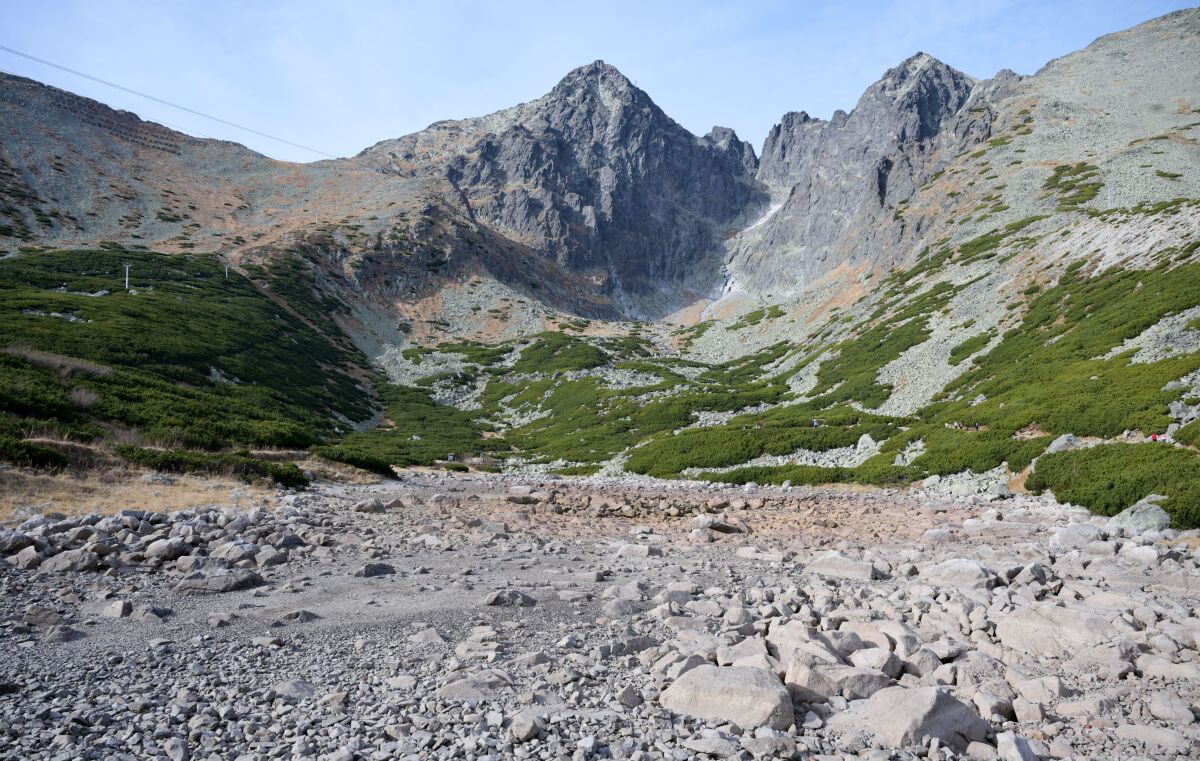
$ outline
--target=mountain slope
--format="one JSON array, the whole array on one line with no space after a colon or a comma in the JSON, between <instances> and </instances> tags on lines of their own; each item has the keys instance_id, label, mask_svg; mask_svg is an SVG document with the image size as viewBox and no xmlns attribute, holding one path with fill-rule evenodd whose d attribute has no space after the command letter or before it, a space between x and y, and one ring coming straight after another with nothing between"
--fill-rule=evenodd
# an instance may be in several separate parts
<instances>
[{"instance_id":1,"label":"mountain slope","mask_svg":"<svg viewBox=\"0 0 1200 761\"><path fill-rule=\"evenodd\" d=\"M6 235L18 263L39 245L157 246L166 251L216 250L263 300L284 310L356 363L359 350L397 385L345 391L386 407L381 426L347 434L321 451L386 473L390 464L430 463L448 453L492 457L509 469L754 482L859 482L1003 494L1010 488L1053 489L1107 513L1158 492L1181 524L1200 522L1200 496L1191 485L1200 437L1200 78L1200 12L1187 10L1107 37L1024 78L1008 71L981 82L921 53L887 72L849 112L827 122L791 112L769 136L761 160L728 129L695 138L673 122L614 69L599 62L573 71L544 98L484 117L438 124L339 161L289 166L228 144L184 138L24 80L3 81L0 116L17 134L3 143ZM44 313L8 316L37 350ZM620 321L671 310L680 323ZM44 278L20 285L46 299ZM192 379L211 392L218 378Z\"/></svg>"}]
</instances>

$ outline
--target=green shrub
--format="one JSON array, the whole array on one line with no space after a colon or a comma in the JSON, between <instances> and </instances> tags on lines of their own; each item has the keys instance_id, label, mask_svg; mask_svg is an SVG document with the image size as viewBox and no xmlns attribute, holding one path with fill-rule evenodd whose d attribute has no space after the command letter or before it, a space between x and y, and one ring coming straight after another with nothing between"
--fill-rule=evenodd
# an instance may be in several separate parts
<instances>
[{"instance_id":1,"label":"green shrub","mask_svg":"<svg viewBox=\"0 0 1200 761\"><path fill-rule=\"evenodd\" d=\"M118 445L115 450L120 457L128 462L166 472L197 474L220 474L233 475L250 482L262 479L269 479L284 486L299 487L307 485L308 479L298 467L291 463L279 463L261 460L237 453L214 453L179 450L161 450L135 447L130 445Z\"/></svg>"},{"instance_id":2,"label":"green shrub","mask_svg":"<svg viewBox=\"0 0 1200 761\"><path fill-rule=\"evenodd\" d=\"M908 303L889 318L839 345L839 356L823 361L817 373L817 384L810 395L814 397L813 406L824 407L847 401L857 401L870 410L877 408L887 400L891 392L891 386L877 382L878 374L882 367L897 358L905 351L926 341L931 336L927 327L929 318L934 312L943 308L956 291L955 287L946 283L939 283L921 295L910 299Z\"/></svg>"},{"instance_id":3,"label":"green shrub","mask_svg":"<svg viewBox=\"0 0 1200 761\"><path fill-rule=\"evenodd\" d=\"M1083 162L1056 166L1051 175L1042 187L1058 197L1058 211L1078 211L1080 206L1094 200L1104 183L1098 179L1099 171L1097 166Z\"/></svg>"},{"instance_id":4,"label":"green shrub","mask_svg":"<svg viewBox=\"0 0 1200 761\"><path fill-rule=\"evenodd\" d=\"M396 475L392 468L391 463L384 457L379 456L364 448L358 448L339 444L312 447L312 453L323 458L351 465L376 474L389 479L395 479Z\"/></svg>"},{"instance_id":5,"label":"green shrub","mask_svg":"<svg viewBox=\"0 0 1200 761\"><path fill-rule=\"evenodd\" d=\"M1196 420L1180 428L1174 435L1175 440L1186 445L1196 447L1200 447L1200 420Z\"/></svg>"},{"instance_id":6,"label":"green shrub","mask_svg":"<svg viewBox=\"0 0 1200 761\"><path fill-rule=\"evenodd\" d=\"M21 466L41 468L62 468L67 466L68 460L63 454L55 450L29 442L7 437L0 436L0 461L4 461Z\"/></svg>"},{"instance_id":7,"label":"green shrub","mask_svg":"<svg viewBox=\"0 0 1200 761\"><path fill-rule=\"evenodd\" d=\"M985 347L993 338L993 334L989 332L971 337L963 341L952 349L949 356L949 364L956 366L973 354Z\"/></svg>"},{"instance_id":8,"label":"green shrub","mask_svg":"<svg viewBox=\"0 0 1200 761\"><path fill-rule=\"evenodd\" d=\"M1152 270L1109 271L1092 279L1080 275L1078 268L1062 277L1058 285L1039 294L1030 303L1020 326L1009 331L995 348L975 361L974 367L947 386L946 395L959 400L935 403L920 413L927 422L944 424L958 421L1012 433L1034 423L1047 432L1112 437L1127 429L1163 432L1172 421L1167 408L1183 391L1162 391L1166 384L1200 368L1200 354L1195 353L1152 363L1134 364L1127 353L1110 359L1096 359L1169 315L1200 304L1200 264L1187 263L1171 268L1164 264ZM987 399L978 405L969 401L980 395Z\"/></svg>"},{"instance_id":9,"label":"green shrub","mask_svg":"<svg viewBox=\"0 0 1200 761\"><path fill-rule=\"evenodd\" d=\"M431 465L451 454L462 456L504 449L503 439L485 439L482 434L488 427L474 421L471 414L452 407L434 403L423 389L390 385L381 389L381 397L387 406L387 423L371 430L350 433L331 445L317 448L316 453L324 457L354 465L388 477L394 477L390 466Z\"/></svg>"},{"instance_id":10,"label":"green shrub","mask_svg":"<svg viewBox=\"0 0 1200 761\"><path fill-rule=\"evenodd\" d=\"M816 410L807 407L787 406L756 414L739 416L722 425L692 429L657 437L631 452L626 468L633 472L660 477L675 477L688 468L721 468L739 464L763 455L787 455L799 449L822 451L855 445L862 435L869 434L876 440L883 440L896 430L887 419L862 413L852 409ZM812 427L811 420L820 418L820 427Z\"/></svg>"},{"instance_id":11,"label":"green shrub","mask_svg":"<svg viewBox=\"0 0 1200 761\"><path fill-rule=\"evenodd\" d=\"M598 472L601 466L598 464L592 464L590 465L573 466L558 469L553 471L555 474L567 476L585 476L592 475Z\"/></svg>"},{"instance_id":12,"label":"green shrub","mask_svg":"<svg viewBox=\"0 0 1200 761\"><path fill-rule=\"evenodd\" d=\"M354 374L363 357L345 346L345 337L324 335L270 299L240 274L225 279L223 266L212 256L169 255L138 251L105 250L40 252L0 262L0 331L8 351L0 356L0 414L44 420L80 432L115 427L136 429L163 445L218 449L233 445L306 447L334 432L338 414L357 420L370 415L370 395ZM132 263L131 278L138 294L122 291L125 261ZM51 317L53 313L75 315L81 322ZM76 403L85 397L94 401L84 407Z\"/></svg>"},{"instance_id":13,"label":"green shrub","mask_svg":"<svg viewBox=\"0 0 1200 761\"><path fill-rule=\"evenodd\" d=\"M1111 444L1044 455L1038 461L1034 472L1027 481L1027 487L1038 493L1051 490L1057 499L1080 505L1102 515L1113 515L1151 494L1161 494L1170 497L1162 505L1172 515L1173 523L1180 528L1200 528L1200 456L1193 452L1161 443Z\"/></svg>"},{"instance_id":14,"label":"green shrub","mask_svg":"<svg viewBox=\"0 0 1200 761\"><path fill-rule=\"evenodd\" d=\"M585 339L560 333L549 332L538 335L533 343L522 350L520 357L513 367L512 372L517 374L534 373L551 373L574 370L586 370L604 365L608 360L608 355L603 351Z\"/></svg>"}]
</instances>

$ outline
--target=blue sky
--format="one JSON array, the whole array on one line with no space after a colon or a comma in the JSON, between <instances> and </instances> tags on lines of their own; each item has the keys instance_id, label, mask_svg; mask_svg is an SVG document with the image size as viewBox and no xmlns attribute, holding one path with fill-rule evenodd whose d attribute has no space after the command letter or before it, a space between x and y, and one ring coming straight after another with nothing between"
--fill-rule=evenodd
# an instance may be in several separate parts
<instances>
[{"instance_id":1,"label":"blue sky","mask_svg":"<svg viewBox=\"0 0 1200 761\"><path fill-rule=\"evenodd\" d=\"M601 58L618 67L681 124L700 135L716 124L732 127L759 149L766 133L785 111L802 110L826 118L837 108L850 110L863 90L889 68L920 49L976 77L989 77L1002 67L1031 74L1051 59L1083 47L1095 38L1188 5L1154 0L1001 0L857 2L851 3L750 0L746 2L536 2L531 0L383 2L379 0L240 2L0 0L0 44L335 155L351 155L376 141L416 131L436 120L483 114L541 96L572 68ZM235 140L276 158L308 162L320 156L201 119L0 51L0 69L59 86L193 134Z\"/></svg>"}]
</instances>

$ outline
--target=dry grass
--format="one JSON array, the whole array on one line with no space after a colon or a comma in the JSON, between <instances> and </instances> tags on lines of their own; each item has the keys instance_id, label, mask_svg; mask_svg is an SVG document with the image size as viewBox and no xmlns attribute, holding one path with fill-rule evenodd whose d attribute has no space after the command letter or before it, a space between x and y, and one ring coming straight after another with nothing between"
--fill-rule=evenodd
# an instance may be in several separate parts
<instances>
[{"instance_id":1,"label":"dry grass","mask_svg":"<svg viewBox=\"0 0 1200 761\"><path fill-rule=\"evenodd\" d=\"M319 479L336 483L359 484L368 484L379 483L382 479L378 476L369 472L347 464L309 455L306 459L294 461L297 466L303 470L313 473Z\"/></svg>"},{"instance_id":2,"label":"dry grass","mask_svg":"<svg viewBox=\"0 0 1200 761\"><path fill-rule=\"evenodd\" d=\"M222 477L206 477L176 476L173 484L155 484L141 480L146 471L121 468L76 472L48 473L12 467L0 469L0 523L22 520L33 515L50 512L74 515L96 512L110 514L125 509L143 509L169 512L207 505L250 507L255 501L273 496L273 489L248 485L238 480Z\"/></svg>"},{"instance_id":3,"label":"dry grass","mask_svg":"<svg viewBox=\"0 0 1200 761\"><path fill-rule=\"evenodd\" d=\"M10 346L3 350L7 354L22 358L34 365L57 371L65 378L77 372L83 372L98 376L105 376L111 373L112 369L104 365L77 358L52 353L21 346Z\"/></svg>"},{"instance_id":4,"label":"dry grass","mask_svg":"<svg viewBox=\"0 0 1200 761\"><path fill-rule=\"evenodd\" d=\"M73 388L68 394L68 398L77 408L84 409L90 408L100 401L100 396L91 390L83 388Z\"/></svg>"}]
</instances>

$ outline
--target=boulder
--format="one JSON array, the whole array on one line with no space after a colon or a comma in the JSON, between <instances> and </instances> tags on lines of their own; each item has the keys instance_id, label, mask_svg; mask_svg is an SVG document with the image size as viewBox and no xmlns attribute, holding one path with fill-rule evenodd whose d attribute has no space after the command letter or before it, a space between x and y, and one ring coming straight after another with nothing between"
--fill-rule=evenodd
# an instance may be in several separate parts
<instances>
[{"instance_id":1,"label":"boulder","mask_svg":"<svg viewBox=\"0 0 1200 761\"><path fill-rule=\"evenodd\" d=\"M1124 724L1117 727L1114 733L1120 739L1143 744L1153 751L1164 750L1173 754L1183 753L1190 749L1194 750L1192 743L1186 736L1176 730L1146 725L1130 724Z\"/></svg>"},{"instance_id":2,"label":"boulder","mask_svg":"<svg viewBox=\"0 0 1200 761\"><path fill-rule=\"evenodd\" d=\"M1041 603L1023 607L1002 617L997 625L997 639L1005 646L1030 655L1057 657L1070 657L1080 651L1110 642L1118 637L1118 631L1106 618L1084 611L1059 607L1049 603Z\"/></svg>"},{"instance_id":3,"label":"boulder","mask_svg":"<svg viewBox=\"0 0 1200 761\"><path fill-rule=\"evenodd\" d=\"M871 669L880 672L893 679L899 677L902 669L902 664L899 658L887 648L873 647L856 651L851 654L849 659L854 666L864 669Z\"/></svg>"},{"instance_id":4,"label":"boulder","mask_svg":"<svg viewBox=\"0 0 1200 761\"><path fill-rule=\"evenodd\" d=\"M28 570L38 567L43 561L43 555L38 550L36 546L31 545L25 547L9 560L18 568Z\"/></svg>"},{"instance_id":5,"label":"boulder","mask_svg":"<svg viewBox=\"0 0 1200 761\"><path fill-rule=\"evenodd\" d=\"M381 500L377 498L365 499L354 504L352 509L356 512L373 514L385 512L385 507Z\"/></svg>"},{"instance_id":6,"label":"boulder","mask_svg":"<svg viewBox=\"0 0 1200 761\"><path fill-rule=\"evenodd\" d=\"M1148 705L1150 712L1154 717L1171 724L1184 725L1192 724L1195 720L1195 716L1188 703L1176 695L1164 692L1155 694L1150 700Z\"/></svg>"},{"instance_id":7,"label":"boulder","mask_svg":"<svg viewBox=\"0 0 1200 761\"><path fill-rule=\"evenodd\" d=\"M994 576L978 561L966 558L952 558L924 568L919 575L920 580L932 586L960 589L985 589L993 585Z\"/></svg>"},{"instance_id":8,"label":"boulder","mask_svg":"<svg viewBox=\"0 0 1200 761\"><path fill-rule=\"evenodd\" d=\"M1038 756L1030 747L1028 741L1007 730L996 735L998 758L1002 761L1038 761Z\"/></svg>"},{"instance_id":9,"label":"boulder","mask_svg":"<svg viewBox=\"0 0 1200 761\"><path fill-rule=\"evenodd\" d=\"M175 537L155 540L148 545L142 553L147 558L156 558L166 561L174 560L185 555L190 554L191 548L183 539Z\"/></svg>"},{"instance_id":10,"label":"boulder","mask_svg":"<svg viewBox=\"0 0 1200 761\"><path fill-rule=\"evenodd\" d=\"M176 585L175 590L181 592L193 594L222 593L244 590L263 585L265 581L256 572L245 570L236 570L209 574L202 572L196 572L186 577Z\"/></svg>"},{"instance_id":11,"label":"boulder","mask_svg":"<svg viewBox=\"0 0 1200 761\"><path fill-rule=\"evenodd\" d=\"M831 719L828 726L831 730L867 732L873 734L878 741L889 747L920 746L926 737L934 738L960 753L973 741L983 741L989 730L989 725L975 711L942 688L934 687L909 688L903 687L890 687L879 691L866 700L853 704L851 708Z\"/></svg>"},{"instance_id":12,"label":"boulder","mask_svg":"<svg viewBox=\"0 0 1200 761\"><path fill-rule=\"evenodd\" d=\"M635 543L624 544L619 547L616 554L618 558L646 558L654 556L660 556L662 553L660 548L648 545Z\"/></svg>"},{"instance_id":13,"label":"boulder","mask_svg":"<svg viewBox=\"0 0 1200 761\"><path fill-rule=\"evenodd\" d=\"M1162 531L1169 527L1171 520L1169 514L1154 502L1159 501L1166 498L1159 495L1152 495L1122 511L1108 521L1105 528L1109 533L1134 537L1153 531Z\"/></svg>"},{"instance_id":14,"label":"boulder","mask_svg":"<svg viewBox=\"0 0 1200 761\"><path fill-rule=\"evenodd\" d=\"M395 568L389 564L376 562L370 562L364 564L353 572L352 576L363 578L368 578L381 576L395 574Z\"/></svg>"},{"instance_id":15,"label":"boulder","mask_svg":"<svg viewBox=\"0 0 1200 761\"><path fill-rule=\"evenodd\" d=\"M493 699L499 691L512 685L512 679L507 672L497 669L481 671L450 682L440 688L434 693L437 698L467 701L481 701Z\"/></svg>"},{"instance_id":16,"label":"boulder","mask_svg":"<svg viewBox=\"0 0 1200 761\"><path fill-rule=\"evenodd\" d=\"M1046 450L1046 454L1072 450L1081 448L1081 443L1079 439L1072 434L1068 433L1060 436L1053 440Z\"/></svg>"},{"instance_id":17,"label":"boulder","mask_svg":"<svg viewBox=\"0 0 1200 761\"><path fill-rule=\"evenodd\" d=\"M1056 530L1050 540L1050 546L1054 549L1074 549L1083 548L1092 543L1103 540L1103 532L1097 527L1087 523L1073 523Z\"/></svg>"},{"instance_id":18,"label":"boulder","mask_svg":"<svg viewBox=\"0 0 1200 761\"><path fill-rule=\"evenodd\" d=\"M277 699L291 702L311 698L315 693L315 686L310 682L304 680L292 679L273 686L273 691Z\"/></svg>"},{"instance_id":19,"label":"boulder","mask_svg":"<svg viewBox=\"0 0 1200 761\"><path fill-rule=\"evenodd\" d=\"M0 529L0 556L5 556L17 553L24 549L33 545L33 540L25 534L19 531Z\"/></svg>"},{"instance_id":20,"label":"boulder","mask_svg":"<svg viewBox=\"0 0 1200 761\"><path fill-rule=\"evenodd\" d=\"M531 607L536 605L536 600L528 595L516 590L500 590L489 593L483 600L483 604L488 606L511 607Z\"/></svg>"},{"instance_id":21,"label":"boulder","mask_svg":"<svg viewBox=\"0 0 1200 761\"><path fill-rule=\"evenodd\" d=\"M705 720L730 722L744 729L766 726L776 729L787 729L795 722L790 695L776 675L763 669L744 667L721 667L705 665L687 671L660 694L659 701L663 707L674 712Z\"/></svg>"},{"instance_id":22,"label":"boulder","mask_svg":"<svg viewBox=\"0 0 1200 761\"><path fill-rule=\"evenodd\" d=\"M104 607L100 614L103 618L122 618L130 616L133 609L132 605L129 601L123 600L117 600Z\"/></svg>"},{"instance_id":23,"label":"boulder","mask_svg":"<svg viewBox=\"0 0 1200 761\"><path fill-rule=\"evenodd\" d=\"M837 551L831 551L807 565L806 571L824 576L856 580L869 581L876 577L876 573L872 564L865 561L855 560Z\"/></svg>"},{"instance_id":24,"label":"boulder","mask_svg":"<svg viewBox=\"0 0 1200 761\"><path fill-rule=\"evenodd\" d=\"M99 559L97 554L81 549L63 551L46 559L40 565L40 570L51 572L80 572L95 571L99 565Z\"/></svg>"},{"instance_id":25,"label":"boulder","mask_svg":"<svg viewBox=\"0 0 1200 761\"><path fill-rule=\"evenodd\" d=\"M784 681L791 694L799 701L809 703L824 702L839 695L849 700L864 699L893 684L892 679L880 671L874 669L822 664L809 664L798 658L789 665Z\"/></svg>"}]
</instances>

